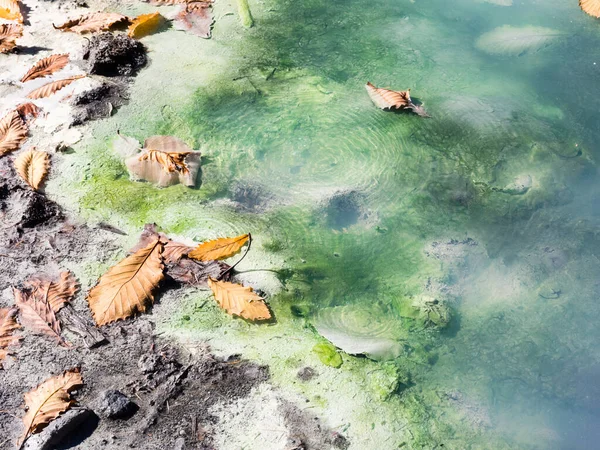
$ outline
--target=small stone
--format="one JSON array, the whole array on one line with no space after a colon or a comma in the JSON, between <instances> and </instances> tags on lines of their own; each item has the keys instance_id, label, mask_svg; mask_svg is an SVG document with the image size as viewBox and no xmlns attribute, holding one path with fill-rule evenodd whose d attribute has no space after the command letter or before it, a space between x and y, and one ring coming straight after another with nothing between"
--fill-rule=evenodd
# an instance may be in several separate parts
<instances>
[{"instance_id":1,"label":"small stone","mask_svg":"<svg viewBox=\"0 0 600 450\"><path fill-rule=\"evenodd\" d=\"M308 367L308 366L303 368L298 371L297 376L300 380L305 381L309 381L313 378L318 375L318 374L315 369Z\"/></svg>"},{"instance_id":2,"label":"small stone","mask_svg":"<svg viewBox=\"0 0 600 450\"><path fill-rule=\"evenodd\" d=\"M102 392L96 400L91 405L96 413L103 418L112 419L128 417L136 411L137 407L126 395L117 390L107 390Z\"/></svg>"}]
</instances>

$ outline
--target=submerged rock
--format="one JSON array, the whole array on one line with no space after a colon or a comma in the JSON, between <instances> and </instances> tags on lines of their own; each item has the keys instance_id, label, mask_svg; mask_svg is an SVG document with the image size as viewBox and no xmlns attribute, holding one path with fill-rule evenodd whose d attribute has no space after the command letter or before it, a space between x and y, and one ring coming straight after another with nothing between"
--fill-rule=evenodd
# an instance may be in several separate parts
<instances>
[{"instance_id":1,"label":"submerged rock","mask_svg":"<svg viewBox=\"0 0 600 450\"><path fill-rule=\"evenodd\" d=\"M506 193L512 195L522 195L528 192L531 187L533 183L532 177L528 175L521 175L516 177L514 181L502 189L501 188L501 192Z\"/></svg>"},{"instance_id":2,"label":"submerged rock","mask_svg":"<svg viewBox=\"0 0 600 450\"><path fill-rule=\"evenodd\" d=\"M109 32L105 32L92 37L88 43L84 53L83 59L88 61L89 73L111 77L118 76L134 76L140 68L146 65L147 61L146 50L143 44L123 34L115 35Z\"/></svg>"}]
</instances>

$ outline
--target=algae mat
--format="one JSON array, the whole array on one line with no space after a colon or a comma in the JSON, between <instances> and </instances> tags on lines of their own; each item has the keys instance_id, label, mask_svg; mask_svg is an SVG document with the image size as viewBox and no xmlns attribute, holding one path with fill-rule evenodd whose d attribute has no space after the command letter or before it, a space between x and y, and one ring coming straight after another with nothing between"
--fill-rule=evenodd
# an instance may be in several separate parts
<instances>
[{"instance_id":1,"label":"algae mat","mask_svg":"<svg viewBox=\"0 0 600 450\"><path fill-rule=\"evenodd\" d=\"M408 1L289 1L249 2L255 24L251 29L241 26L235 2L216 2L213 39L203 40L172 29L144 39L153 63L136 78L129 104L111 119L95 124L92 135L65 159L61 175L48 188L57 198L66 190L75 197L63 200L91 221L107 220L135 235L145 222L156 222L164 231L197 240L251 232L256 240L250 257L240 267L242 279L267 293L278 322L262 328L231 320L215 308L206 292L184 292L156 307L160 327L188 343L207 338L216 351L240 353L268 364L282 389L308 398L318 414L349 437L353 449L458 448L588 449L597 441L600 359L596 343L599 339L598 180L600 24L580 11L576 1ZM116 131L142 139L153 134L174 134L203 151L202 182L197 190L176 186L164 189L130 181L123 163L110 149ZM411 89L433 118L380 111L372 105L363 85L368 81L398 90ZM343 354L340 368L325 366L311 348L323 341L315 331L324 324L353 352L385 346L384 362ZM317 369L319 381L299 382L295 373L307 364ZM102 267L88 267L90 277L101 274Z\"/></svg>"}]
</instances>

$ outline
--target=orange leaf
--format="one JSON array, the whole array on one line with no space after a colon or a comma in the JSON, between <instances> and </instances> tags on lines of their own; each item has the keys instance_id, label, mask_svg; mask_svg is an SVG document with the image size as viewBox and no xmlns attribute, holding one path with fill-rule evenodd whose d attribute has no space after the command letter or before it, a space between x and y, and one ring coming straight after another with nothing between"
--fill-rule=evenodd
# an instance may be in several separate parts
<instances>
[{"instance_id":1,"label":"orange leaf","mask_svg":"<svg viewBox=\"0 0 600 450\"><path fill-rule=\"evenodd\" d=\"M231 238L222 238L205 242L199 245L195 249L188 253L188 257L194 259L201 261L208 261L226 259L238 253L244 245L248 242L251 237L249 233Z\"/></svg>"},{"instance_id":2,"label":"orange leaf","mask_svg":"<svg viewBox=\"0 0 600 450\"><path fill-rule=\"evenodd\" d=\"M185 162L185 158L193 152L178 153L172 152L165 152L157 150L150 150L143 153L139 157L139 161L151 161L159 163L165 171L169 173L176 172L184 174L188 174L189 170Z\"/></svg>"},{"instance_id":3,"label":"orange leaf","mask_svg":"<svg viewBox=\"0 0 600 450\"><path fill-rule=\"evenodd\" d=\"M55 81L48 83L33 91L28 94L26 98L35 99L45 98L52 95L58 91L69 85L76 80L80 79L85 77L85 75L80 75L69 78Z\"/></svg>"},{"instance_id":4,"label":"orange leaf","mask_svg":"<svg viewBox=\"0 0 600 450\"><path fill-rule=\"evenodd\" d=\"M38 106L30 102L26 102L28 103L23 103L17 106L16 110L19 115L24 122L27 122L33 119L38 117L41 110Z\"/></svg>"},{"instance_id":5,"label":"orange leaf","mask_svg":"<svg viewBox=\"0 0 600 450\"><path fill-rule=\"evenodd\" d=\"M56 54L42 59L35 64L23 77L21 80L23 83L34 79L47 76L65 67L69 61L69 54Z\"/></svg>"},{"instance_id":6,"label":"orange leaf","mask_svg":"<svg viewBox=\"0 0 600 450\"><path fill-rule=\"evenodd\" d=\"M410 95L410 89L406 91L396 91L375 87L372 83L368 82L366 86L367 91L371 99L375 105L382 109L403 109L409 107L412 103Z\"/></svg>"},{"instance_id":7,"label":"orange leaf","mask_svg":"<svg viewBox=\"0 0 600 450\"><path fill-rule=\"evenodd\" d=\"M97 325L103 325L121 319L129 317L137 312L145 312L148 305L154 301L153 292L164 277L162 257L163 245L157 238L146 247L125 258L101 277L97 285L88 293L87 300Z\"/></svg>"},{"instance_id":8,"label":"orange leaf","mask_svg":"<svg viewBox=\"0 0 600 450\"><path fill-rule=\"evenodd\" d=\"M0 0L0 18L7 20L15 20L20 23L23 23L23 17L20 10L19 2L16 0Z\"/></svg>"},{"instance_id":9,"label":"orange leaf","mask_svg":"<svg viewBox=\"0 0 600 450\"><path fill-rule=\"evenodd\" d=\"M185 256L194 248L185 244L171 240L164 233L156 231L156 224L146 224L137 245L129 251L133 253L142 248L146 247L152 242L158 239L164 244L164 246L162 254L163 262L167 264L176 263L184 256Z\"/></svg>"},{"instance_id":10,"label":"orange leaf","mask_svg":"<svg viewBox=\"0 0 600 450\"><path fill-rule=\"evenodd\" d=\"M128 29L128 36L135 39L139 39L153 33L161 26L163 19L159 12L148 14L144 14L139 16L134 19Z\"/></svg>"},{"instance_id":11,"label":"orange leaf","mask_svg":"<svg viewBox=\"0 0 600 450\"><path fill-rule=\"evenodd\" d=\"M22 36L23 32L23 27L19 24L2 24L0 27L0 53L7 53L16 47L16 40Z\"/></svg>"},{"instance_id":12,"label":"orange leaf","mask_svg":"<svg viewBox=\"0 0 600 450\"><path fill-rule=\"evenodd\" d=\"M72 272L66 270L60 274L60 280L57 282L45 279L34 277L26 281L25 286L31 290L35 299L39 301L48 303L56 314L64 305L69 303L74 298L79 286Z\"/></svg>"},{"instance_id":13,"label":"orange leaf","mask_svg":"<svg viewBox=\"0 0 600 450\"><path fill-rule=\"evenodd\" d=\"M7 114L0 122L0 156L13 151L19 149L21 145L27 138L28 128L16 110Z\"/></svg>"},{"instance_id":14,"label":"orange leaf","mask_svg":"<svg viewBox=\"0 0 600 450\"><path fill-rule=\"evenodd\" d=\"M54 339L60 344L64 346L69 346L61 336L61 327L55 313L49 303L36 300L33 296L17 289L12 289L15 297L15 302L21 313L21 323L30 328L35 332L44 334Z\"/></svg>"},{"instance_id":15,"label":"orange leaf","mask_svg":"<svg viewBox=\"0 0 600 450\"><path fill-rule=\"evenodd\" d=\"M114 25L130 21L127 17L117 13L105 13L99 12L85 15L70 20L59 26L54 27L63 31L72 31L80 34L91 33L110 30Z\"/></svg>"},{"instance_id":16,"label":"orange leaf","mask_svg":"<svg viewBox=\"0 0 600 450\"><path fill-rule=\"evenodd\" d=\"M15 168L24 181L28 184L35 190L37 190L48 173L49 165L49 154L46 152L36 150L32 148L20 154L14 161Z\"/></svg>"},{"instance_id":17,"label":"orange leaf","mask_svg":"<svg viewBox=\"0 0 600 450\"><path fill-rule=\"evenodd\" d=\"M240 316L245 319L256 321L271 319L271 314L267 306L259 295L255 293L251 287L245 287L239 284L221 281L209 278L208 285L211 289L217 301L221 307L230 314Z\"/></svg>"},{"instance_id":18,"label":"orange leaf","mask_svg":"<svg viewBox=\"0 0 600 450\"><path fill-rule=\"evenodd\" d=\"M10 309L6 308L0 308L0 362L5 358L8 353L8 347L17 343L21 338L13 335L14 331L18 330L20 327L16 320L16 316L19 310L15 308Z\"/></svg>"},{"instance_id":19,"label":"orange leaf","mask_svg":"<svg viewBox=\"0 0 600 450\"><path fill-rule=\"evenodd\" d=\"M583 11L592 16L600 19L600 0L579 0L579 5Z\"/></svg>"},{"instance_id":20,"label":"orange leaf","mask_svg":"<svg viewBox=\"0 0 600 450\"><path fill-rule=\"evenodd\" d=\"M38 432L61 414L69 409L73 402L70 395L70 392L81 387L83 382L79 369L67 370L64 374L50 378L45 381L33 390L24 395L27 412L23 419L25 429L17 444L19 446L31 435Z\"/></svg>"}]
</instances>

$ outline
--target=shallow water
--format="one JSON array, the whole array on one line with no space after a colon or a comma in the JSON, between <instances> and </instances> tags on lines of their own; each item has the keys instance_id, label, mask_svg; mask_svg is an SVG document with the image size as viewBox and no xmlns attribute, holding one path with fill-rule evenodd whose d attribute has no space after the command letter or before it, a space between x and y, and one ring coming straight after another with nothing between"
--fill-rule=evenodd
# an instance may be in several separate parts
<instances>
[{"instance_id":1,"label":"shallow water","mask_svg":"<svg viewBox=\"0 0 600 450\"><path fill-rule=\"evenodd\" d=\"M153 65L139 76L131 105L99 127L95 139L109 141L117 129L140 138L153 134L176 134L204 150L202 184L196 191L177 186L162 190L129 181L121 162L100 144L92 144L74 163L81 210L91 218L113 218L134 229L153 220L167 231L199 240L251 231L256 239L258 256L244 270L281 269L276 276L284 289L269 301L282 324L303 320L316 325L322 316L349 307L367 309L368 324L346 314L338 315L341 326L390 338L402 348L393 363L411 378L395 395L401 407L390 421L407 420L403 441L413 448L597 448L600 395L599 309L598 181L600 22L580 12L577 1L486 1L312 0L301 2L272 0L252 6L257 27L246 31L237 24L233 5L217 2L214 38L206 42L171 30L148 39ZM382 112L372 105L364 88L365 81L399 90L410 88L433 118ZM402 308L424 294L449 304L453 320L443 331L406 317ZM529 27L519 39L506 28L487 34L502 26ZM187 43L190 63L174 65Z\"/></svg>"}]
</instances>

